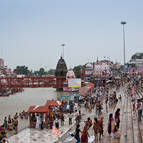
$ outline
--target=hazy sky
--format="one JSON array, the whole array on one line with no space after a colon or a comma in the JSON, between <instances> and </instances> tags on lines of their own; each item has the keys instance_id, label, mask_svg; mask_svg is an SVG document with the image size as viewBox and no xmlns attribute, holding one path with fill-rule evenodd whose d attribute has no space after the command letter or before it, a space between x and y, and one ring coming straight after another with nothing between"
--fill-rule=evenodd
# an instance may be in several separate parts
<instances>
[{"instance_id":1,"label":"hazy sky","mask_svg":"<svg viewBox=\"0 0 143 143\"><path fill-rule=\"evenodd\" d=\"M9 67L14 68L18 65L25 65L32 69L38 69L41 67L48 69L57 67L55 66L62 52L62 43L66 43L65 50L65 57L68 68L91 61L95 61L97 58L101 59L105 56L115 61L123 62L122 25L119 23L123 20L127 21L126 28L126 51L127 61L130 59L131 55L137 52L143 52L143 0L0 0L0 57L4 58L6 63Z\"/></svg>"}]
</instances>

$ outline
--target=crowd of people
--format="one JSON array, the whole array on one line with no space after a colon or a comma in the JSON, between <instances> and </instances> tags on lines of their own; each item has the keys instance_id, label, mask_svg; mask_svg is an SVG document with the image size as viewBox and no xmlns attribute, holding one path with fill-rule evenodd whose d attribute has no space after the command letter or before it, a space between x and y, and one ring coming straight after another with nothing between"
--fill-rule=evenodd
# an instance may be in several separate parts
<instances>
[{"instance_id":1,"label":"crowd of people","mask_svg":"<svg viewBox=\"0 0 143 143\"><path fill-rule=\"evenodd\" d=\"M133 111L137 110L138 112L138 120L141 121L142 117L142 113L143 107L142 100L138 100L132 90L133 88L134 87L142 84L141 79L136 78L136 79L127 76L127 77L121 80L114 81L113 83L102 86L97 86L92 94L93 95L82 97L82 100L67 104L68 114L63 112L62 107L59 107L58 110L55 108L51 109L47 116L48 120L48 124L45 124L45 118L42 114L36 113L34 113L30 115L26 112L24 111L18 115L18 113L15 114L13 118L9 115L10 116L4 118L4 121L2 126L0 126L0 143L6 143L2 141L7 139L6 138L6 132L13 131L16 133L18 132L18 117L21 119L26 119L30 118L30 122L31 121L35 122L34 127L38 129L42 129L47 128L52 129L54 125L57 129L60 129L60 127L65 126L65 120L68 120L68 125L72 125L75 120L76 122L76 127L75 131L72 135L76 138L76 143L88 143L88 142L89 137L91 129L94 134L95 140L96 141L98 141L102 139L105 134L104 133L105 127L104 122L105 114L102 112L106 110L106 111L107 116L109 112L107 125L106 129L111 139L115 139L114 138L119 130L120 126L120 108L116 108L116 106L122 99L122 95L118 95L116 91L120 89L121 85L122 87L128 84L127 89L127 90L129 94L127 95L131 97ZM89 116L86 121L82 121L84 120L84 115L87 111L88 114L94 112L94 118L93 118ZM115 113L114 112L109 109L116 109ZM84 126L82 128L82 122L84 122ZM85 111L85 113L82 112Z\"/></svg>"},{"instance_id":2,"label":"crowd of people","mask_svg":"<svg viewBox=\"0 0 143 143\"><path fill-rule=\"evenodd\" d=\"M0 125L0 143L8 143L7 136L7 134L17 134L18 132L18 118L20 117L21 119L25 119L23 118L27 119L28 117L28 113L24 111L23 110L21 114L20 112L18 116L18 113L14 113L16 114L12 117L10 114L8 117L5 117L2 125Z\"/></svg>"},{"instance_id":3,"label":"crowd of people","mask_svg":"<svg viewBox=\"0 0 143 143\"><path fill-rule=\"evenodd\" d=\"M142 119L142 115L143 105L143 97L138 96L139 92L138 94L139 90L141 92L143 92L142 89L143 83L143 79L142 81L141 75L135 75L137 74L130 76L128 76L127 92L127 96L131 98L132 106L133 113L135 113L137 110L137 115L139 123Z\"/></svg>"},{"instance_id":4,"label":"crowd of people","mask_svg":"<svg viewBox=\"0 0 143 143\"><path fill-rule=\"evenodd\" d=\"M117 95L116 91L109 92L110 90L110 85L108 86L103 86L97 87L91 96L86 96L82 98L82 102L75 102L71 104L67 104L68 114L63 112L62 108L60 106L58 110L52 109L48 114L48 126L43 124L45 117L41 114L37 114L35 113L30 115L30 120L34 121L35 123L34 127L38 129L48 128L52 130L53 126L57 128L55 129L60 129L60 127L65 126L65 120L68 120L68 125L72 125L75 120L76 124L76 128L75 132L70 135L74 136L77 141L76 143L88 143L89 131L89 129L93 128L94 136L95 136L95 140L101 140L104 134L104 126L103 122L104 118L103 111L104 109L108 110L108 108L115 108L119 100L121 100L121 95ZM114 139L114 137L120 126L120 109L118 108L114 116L111 114L109 115L108 124L108 132ZM89 117L86 121L84 121L85 124L82 130L81 127L81 123L84 119L84 114L87 113L85 112L90 113L94 112L95 114L94 120ZM83 113L81 112L86 111Z\"/></svg>"},{"instance_id":5,"label":"crowd of people","mask_svg":"<svg viewBox=\"0 0 143 143\"><path fill-rule=\"evenodd\" d=\"M25 91L24 90L23 88L13 88L11 89L7 88L5 89L0 89L0 96L7 96L15 94L21 92Z\"/></svg>"},{"instance_id":6,"label":"crowd of people","mask_svg":"<svg viewBox=\"0 0 143 143\"><path fill-rule=\"evenodd\" d=\"M95 138L95 142L99 140L101 140L102 136L104 136L104 129L105 127L103 122L104 116L102 113L103 109L104 108L106 108L106 111L108 111L108 108L115 108L118 102L120 102L122 99L122 95L117 95L116 91L113 91L113 93L109 93L109 90L115 88L113 89L118 90L121 88L119 87L124 87L126 92L128 92L127 97L129 97L131 99L132 103L132 108L133 112L137 111L138 122L142 120L143 98L137 99L137 95L134 93L138 91L139 87L142 87L143 83L141 76L137 75L132 75L130 76L128 75L122 79L121 81L115 82L115 84L105 88L105 85L104 87L100 87L95 90L95 92L90 98L86 97L84 100L84 107L88 109L90 113L93 110L95 110L96 115L95 113L94 121L92 121L89 117L85 123L85 124L82 130L79 128L81 128L80 121L78 125L77 123L76 129L74 134L75 140L76 138L76 143L88 143L89 135L90 137L91 130L90 128L93 127L94 134ZM120 126L120 108L117 108L115 112L116 113L112 112L109 114L107 125L107 130L109 137L109 138L113 139L117 136L118 138L118 133ZM103 104L105 104L105 105L103 108Z\"/></svg>"},{"instance_id":7,"label":"crowd of people","mask_svg":"<svg viewBox=\"0 0 143 143\"><path fill-rule=\"evenodd\" d=\"M74 135L75 133L75 139L78 141L75 143L88 143L89 131L90 128L93 127L94 137L95 135L95 141L101 140L101 139L103 136L104 131L104 127L103 123L104 115L102 114L103 110L103 100L107 101L106 102L106 104L105 108L109 107L113 108L117 103L118 102L116 92L114 92L109 96L108 97L109 92L107 89L106 93L103 89L104 88L100 88L100 90L97 90L96 95L97 96L94 96L95 94L91 97L90 98L86 97L85 100L84 105L85 109L89 110L89 112L92 112L92 110L95 110L95 114L94 121L89 117L85 123L85 124L82 131L81 131L80 126L80 122L76 125L76 129ZM120 110L119 107L116 111L114 117L112 113L109 115L108 124L108 132L112 137L113 139L116 134L120 126ZM109 106L107 106L108 101L113 103ZM81 136L80 135L81 132ZM119 99L120 101L120 98Z\"/></svg>"}]
</instances>

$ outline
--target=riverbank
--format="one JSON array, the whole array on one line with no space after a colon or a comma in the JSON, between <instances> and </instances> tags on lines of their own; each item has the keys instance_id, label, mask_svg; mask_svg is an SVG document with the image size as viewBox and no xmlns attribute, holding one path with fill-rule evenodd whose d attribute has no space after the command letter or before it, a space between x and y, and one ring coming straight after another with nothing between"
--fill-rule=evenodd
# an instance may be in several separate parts
<instances>
[{"instance_id":1,"label":"riverbank","mask_svg":"<svg viewBox=\"0 0 143 143\"><path fill-rule=\"evenodd\" d=\"M52 88L28 88L24 89L24 92L20 93L16 93L15 95L6 97L0 97L0 124L2 124L5 116L8 117L9 113L12 117L16 112L19 113L23 111L23 110L27 111L29 107L29 106L34 105L41 105L45 104L46 100L55 99L59 96L64 94L68 94L69 93L57 92L56 91L56 90Z\"/></svg>"}]
</instances>

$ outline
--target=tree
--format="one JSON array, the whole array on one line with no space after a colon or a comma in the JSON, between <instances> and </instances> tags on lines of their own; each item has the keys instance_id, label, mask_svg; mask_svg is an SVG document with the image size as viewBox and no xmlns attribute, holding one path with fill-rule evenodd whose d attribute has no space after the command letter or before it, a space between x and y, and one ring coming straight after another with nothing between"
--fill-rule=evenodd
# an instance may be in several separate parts
<instances>
[{"instance_id":1,"label":"tree","mask_svg":"<svg viewBox=\"0 0 143 143\"><path fill-rule=\"evenodd\" d=\"M74 72L76 77L79 78L81 77L81 71L83 68L83 66L81 65L77 65L79 66L75 66L73 69Z\"/></svg>"},{"instance_id":2,"label":"tree","mask_svg":"<svg viewBox=\"0 0 143 143\"><path fill-rule=\"evenodd\" d=\"M34 71L34 76L39 76L39 71Z\"/></svg>"},{"instance_id":3,"label":"tree","mask_svg":"<svg viewBox=\"0 0 143 143\"><path fill-rule=\"evenodd\" d=\"M17 74L24 75L30 75L30 71L28 70L28 66L27 68L24 64L24 66L17 66L16 69L13 70L17 72Z\"/></svg>"},{"instance_id":4,"label":"tree","mask_svg":"<svg viewBox=\"0 0 143 143\"><path fill-rule=\"evenodd\" d=\"M39 71L39 76L46 75L45 69L44 68L40 68Z\"/></svg>"},{"instance_id":5,"label":"tree","mask_svg":"<svg viewBox=\"0 0 143 143\"><path fill-rule=\"evenodd\" d=\"M55 71L57 70L54 69L50 69L47 73L50 75L55 75Z\"/></svg>"}]
</instances>

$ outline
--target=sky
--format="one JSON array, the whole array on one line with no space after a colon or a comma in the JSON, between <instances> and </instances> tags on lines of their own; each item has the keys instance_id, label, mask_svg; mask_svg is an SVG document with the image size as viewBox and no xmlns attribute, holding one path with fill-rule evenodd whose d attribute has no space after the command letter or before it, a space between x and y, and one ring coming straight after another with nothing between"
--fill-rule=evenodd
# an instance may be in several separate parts
<instances>
[{"instance_id":1,"label":"sky","mask_svg":"<svg viewBox=\"0 0 143 143\"><path fill-rule=\"evenodd\" d=\"M0 57L4 59L7 66L13 69L18 65L25 65L29 67L29 69L37 70L41 67L43 67L47 70L52 68L56 68L57 61L63 53L61 44L65 43L64 50L64 57L68 68L72 68L77 65L84 64L88 62L92 62L97 60L97 57L100 60L105 58L118 62L123 63L123 28L120 22L124 21L128 22L125 26L126 42L126 61L129 61L133 54L139 52L143 52L143 4L143 0L0 0Z\"/></svg>"}]
</instances>

